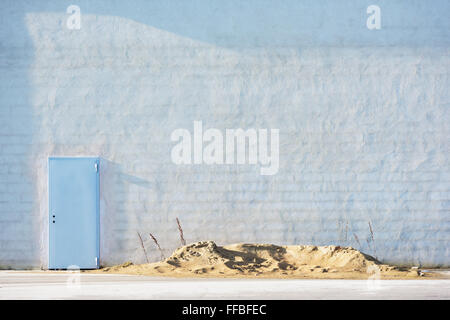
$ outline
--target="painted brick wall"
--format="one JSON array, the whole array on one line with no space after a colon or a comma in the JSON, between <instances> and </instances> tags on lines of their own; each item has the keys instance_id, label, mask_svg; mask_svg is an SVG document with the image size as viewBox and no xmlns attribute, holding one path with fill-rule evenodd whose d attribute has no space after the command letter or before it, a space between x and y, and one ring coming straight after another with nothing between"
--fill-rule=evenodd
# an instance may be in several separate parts
<instances>
[{"instance_id":1,"label":"painted brick wall","mask_svg":"<svg viewBox=\"0 0 450 320\"><path fill-rule=\"evenodd\" d=\"M45 267L47 263L47 157L52 156L101 156L101 261L104 266L127 261L143 262L136 231L143 233L151 260L160 258L147 234L152 231L168 255L180 243L175 218L179 216L188 242L210 239L222 244L237 242L267 242L279 244L350 245L392 263L450 266L449 240L450 236L449 93L450 39L447 1L376 1L381 8L382 30L370 31L366 28L366 8L372 1L247 1L134 1L135 6L119 1L77 2L82 12L81 30L67 30L67 1L5 1L1 8L0 36L0 267ZM280 128L280 169L276 176L260 176L258 166L213 165L177 166L171 162L171 132L180 127L192 131L194 120L201 120L206 128ZM373 227L375 243L370 243L369 221Z\"/></svg>"}]
</instances>

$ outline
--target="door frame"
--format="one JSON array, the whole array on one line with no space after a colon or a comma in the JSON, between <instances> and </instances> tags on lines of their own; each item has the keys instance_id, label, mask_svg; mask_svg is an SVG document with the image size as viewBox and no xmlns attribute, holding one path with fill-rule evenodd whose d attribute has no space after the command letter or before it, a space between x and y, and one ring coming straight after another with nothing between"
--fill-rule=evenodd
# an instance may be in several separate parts
<instances>
[{"instance_id":1,"label":"door frame","mask_svg":"<svg viewBox=\"0 0 450 320\"><path fill-rule=\"evenodd\" d=\"M48 211L47 229L48 235L48 269L56 270L61 268L55 268L51 266L50 259L51 255L50 248L55 246L50 246L50 224L52 220L52 207L50 197L51 196L50 189L50 180L51 175L50 166L50 160L79 160L83 159L88 160L94 160L96 164L97 171L96 178L96 238L96 253L98 258L96 262L96 268L80 268L83 269L96 269L100 268L100 206L100 157L96 156L49 156L47 162L47 169Z\"/></svg>"}]
</instances>

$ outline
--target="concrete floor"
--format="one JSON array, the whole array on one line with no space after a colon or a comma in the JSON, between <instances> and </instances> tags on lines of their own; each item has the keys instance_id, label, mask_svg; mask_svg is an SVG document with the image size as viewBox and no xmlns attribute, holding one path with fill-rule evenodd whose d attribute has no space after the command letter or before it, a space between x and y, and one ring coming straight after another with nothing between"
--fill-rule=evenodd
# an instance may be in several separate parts
<instances>
[{"instance_id":1,"label":"concrete floor","mask_svg":"<svg viewBox=\"0 0 450 320\"><path fill-rule=\"evenodd\" d=\"M450 299L450 280L386 280L375 282L363 280L273 280L267 279L250 280L210 279L178 279L106 274L85 274L61 272L53 273L41 271L36 272L26 271L0 271L0 299Z\"/></svg>"}]
</instances>

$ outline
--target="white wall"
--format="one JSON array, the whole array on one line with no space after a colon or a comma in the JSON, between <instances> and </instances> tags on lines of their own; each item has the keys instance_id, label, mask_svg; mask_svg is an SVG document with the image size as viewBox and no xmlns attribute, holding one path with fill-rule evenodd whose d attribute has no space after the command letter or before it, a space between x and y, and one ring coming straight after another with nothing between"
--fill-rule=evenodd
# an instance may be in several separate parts
<instances>
[{"instance_id":1,"label":"white wall","mask_svg":"<svg viewBox=\"0 0 450 320\"><path fill-rule=\"evenodd\" d=\"M419 1L377 1L382 9L382 30L369 31L366 27L368 1L274 2L203 1L137 2L135 7L121 2L78 2L82 12L81 30L66 29L66 4L55 1L36 3L10 1L5 4L0 27L0 268L47 266L47 157L52 156L101 156L101 263L106 265L143 259L136 232L155 234L167 255L180 244L175 219L179 216L188 242L210 239L222 244L236 242L267 242L279 244L336 244L353 246L388 262L407 264L450 265L449 242L450 212L449 119L449 4L443 0L429 4ZM170 133L179 127L192 130L193 120L202 120L205 128L280 128L280 169L276 176L261 176L256 166L178 166L172 163ZM152 261L160 257L150 240L145 241ZM374 228L375 243L368 246L369 220Z\"/></svg>"}]
</instances>

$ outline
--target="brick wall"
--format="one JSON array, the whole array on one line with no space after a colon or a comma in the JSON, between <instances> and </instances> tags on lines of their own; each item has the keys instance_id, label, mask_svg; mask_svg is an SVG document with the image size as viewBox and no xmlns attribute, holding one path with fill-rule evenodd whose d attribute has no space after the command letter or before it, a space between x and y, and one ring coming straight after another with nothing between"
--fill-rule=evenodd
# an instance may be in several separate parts
<instances>
[{"instance_id":1,"label":"brick wall","mask_svg":"<svg viewBox=\"0 0 450 320\"><path fill-rule=\"evenodd\" d=\"M80 31L66 29L66 6L56 1L36 3L8 1L1 12L0 35L0 267L45 267L47 263L47 157L52 156L101 156L101 264L109 265L130 260L141 263L143 259L136 232L142 232L151 260L160 258L147 234L152 231L168 255L180 243L175 218L180 218L187 242L210 239L222 244L237 242L269 242L279 244L351 245L390 263L450 266L449 243L450 212L449 121L449 42L448 2L438 0L429 6L419 1L377 1L382 9L382 30L370 31L365 27L367 1L285 2L195 2L137 2L135 7L119 2L79 2L83 19ZM280 170L275 176L260 176L258 167L246 165L174 165L171 160L171 132L179 127L192 131L194 120L202 120L204 128L280 128ZM370 241L369 221L373 227L375 243Z\"/></svg>"}]
</instances>

